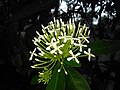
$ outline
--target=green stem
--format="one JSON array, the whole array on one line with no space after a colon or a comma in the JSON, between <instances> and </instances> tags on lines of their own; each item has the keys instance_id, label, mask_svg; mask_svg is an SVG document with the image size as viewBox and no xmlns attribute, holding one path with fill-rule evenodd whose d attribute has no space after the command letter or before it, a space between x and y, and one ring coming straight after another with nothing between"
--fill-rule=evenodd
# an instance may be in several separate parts
<instances>
[{"instance_id":1,"label":"green stem","mask_svg":"<svg viewBox=\"0 0 120 90\"><path fill-rule=\"evenodd\" d=\"M81 56L77 56L80 57L86 57L88 55L79 55Z\"/></svg>"},{"instance_id":2,"label":"green stem","mask_svg":"<svg viewBox=\"0 0 120 90\"><path fill-rule=\"evenodd\" d=\"M34 67L40 66L46 64L50 62L42 62L44 63L36 64L35 63Z\"/></svg>"}]
</instances>

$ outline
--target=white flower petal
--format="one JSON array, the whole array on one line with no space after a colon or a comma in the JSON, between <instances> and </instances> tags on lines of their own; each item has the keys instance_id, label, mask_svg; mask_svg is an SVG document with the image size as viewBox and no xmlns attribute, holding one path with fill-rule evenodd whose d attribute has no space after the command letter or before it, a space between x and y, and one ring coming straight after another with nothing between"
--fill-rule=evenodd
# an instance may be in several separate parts
<instances>
[{"instance_id":1,"label":"white flower petal","mask_svg":"<svg viewBox=\"0 0 120 90\"><path fill-rule=\"evenodd\" d=\"M58 50L61 55L63 53L59 48Z\"/></svg>"},{"instance_id":2,"label":"white flower petal","mask_svg":"<svg viewBox=\"0 0 120 90\"><path fill-rule=\"evenodd\" d=\"M50 50L50 46L49 45L46 49L46 50Z\"/></svg>"},{"instance_id":3,"label":"white flower petal","mask_svg":"<svg viewBox=\"0 0 120 90\"><path fill-rule=\"evenodd\" d=\"M64 38L64 43L68 42L67 41L67 38Z\"/></svg>"},{"instance_id":4,"label":"white flower petal","mask_svg":"<svg viewBox=\"0 0 120 90\"><path fill-rule=\"evenodd\" d=\"M88 54L85 50L84 53L84 54Z\"/></svg>"},{"instance_id":5,"label":"white flower petal","mask_svg":"<svg viewBox=\"0 0 120 90\"><path fill-rule=\"evenodd\" d=\"M33 56L33 55L37 55L35 54L36 48L32 51L34 52L30 52L31 54L30 58L28 59L31 60L32 60Z\"/></svg>"},{"instance_id":6,"label":"white flower petal","mask_svg":"<svg viewBox=\"0 0 120 90\"><path fill-rule=\"evenodd\" d=\"M88 44L89 42L86 37L84 37L81 33L82 39L83 37Z\"/></svg>"},{"instance_id":7,"label":"white flower petal","mask_svg":"<svg viewBox=\"0 0 120 90\"><path fill-rule=\"evenodd\" d=\"M58 46L56 44L58 43L54 43L51 45L55 48Z\"/></svg>"},{"instance_id":8,"label":"white flower petal","mask_svg":"<svg viewBox=\"0 0 120 90\"><path fill-rule=\"evenodd\" d=\"M91 56L94 57L96 56L92 54L91 55L91 50L92 49L88 48L88 52L84 51L85 54L88 55L88 59L90 62Z\"/></svg>"},{"instance_id":9,"label":"white flower petal","mask_svg":"<svg viewBox=\"0 0 120 90\"><path fill-rule=\"evenodd\" d=\"M30 60L32 60L33 56L32 54L29 59Z\"/></svg>"},{"instance_id":10,"label":"white flower petal","mask_svg":"<svg viewBox=\"0 0 120 90\"><path fill-rule=\"evenodd\" d=\"M71 49L69 52L72 56L73 54L72 50Z\"/></svg>"},{"instance_id":11,"label":"white flower petal","mask_svg":"<svg viewBox=\"0 0 120 90\"><path fill-rule=\"evenodd\" d=\"M91 54L92 57L95 57L95 55Z\"/></svg>"},{"instance_id":12,"label":"white flower petal","mask_svg":"<svg viewBox=\"0 0 120 90\"><path fill-rule=\"evenodd\" d=\"M63 47L65 45L63 44L58 47Z\"/></svg>"},{"instance_id":13,"label":"white flower petal","mask_svg":"<svg viewBox=\"0 0 120 90\"><path fill-rule=\"evenodd\" d=\"M76 46L78 46L78 44L76 43L73 44Z\"/></svg>"},{"instance_id":14,"label":"white flower petal","mask_svg":"<svg viewBox=\"0 0 120 90\"><path fill-rule=\"evenodd\" d=\"M42 51L41 48L37 47L37 49L41 52Z\"/></svg>"},{"instance_id":15,"label":"white flower petal","mask_svg":"<svg viewBox=\"0 0 120 90\"><path fill-rule=\"evenodd\" d=\"M34 68L36 67L32 66L30 67Z\"/></svg>"},{"instance_id":16,"label":"white flower petal","mask_svg":"<svg viewBox=\"0 0 120 90\"><path fill-rule=\"evenodd\" d=\"M76 57L75 60L78 64L79 62L79 61Z\"/></svg>"},{"instance_id":17,"label":"white flower petal","mask_svg":"<svg viewBox=\"0 0 120 90\"><path fill-rule=\"evenodd\" d=\"M73 59L73 57L68 57L67 60L69 61Z\"/></svg>"},{"instance_id":18,"label":"white flower petal","mask_svg":"<svg viewBox=\"0 0 120 90\"><path fill-rule=\"evenodd\" d=\"M51 43L46 42L46 45L49 45Z\"/></svg>"},{"instance_id":19,"label":"white flower petal","mask_svg":"<svg viewBox=\"0 0 120 90\"><path fill-rule=\"evenodd\" d=\"M55 49L49 52L52 54L55 53L56 50Z\"/></svg>"},{"instance_id":20,"label":"white flower petal","mask_svg":"<svg viewBox=\"0 0 120 90\"><path fill-rule=\"evenodd\" d=\"M58 36L59 40L60 39L64 38L62 36Z\"/></svg>"},{"instance_id":21,"label":"white flower petal","mask_svg":"<svg viewBox=\"0 0 120 90\"><path fill-rule=\"evenodd\" d=\"M57 40L55 38L54 36L51 40L52 42Z\"/></svg>"},{"instance_id":22,"label":"white flower petal","mask_svg":"<svg viewBox=\"0 0 120 90\"><path fill-rule=\"evenodd\" d=\"M81 53L78 52L75 56L79 56Z\"/></svg>"}]
</instances>

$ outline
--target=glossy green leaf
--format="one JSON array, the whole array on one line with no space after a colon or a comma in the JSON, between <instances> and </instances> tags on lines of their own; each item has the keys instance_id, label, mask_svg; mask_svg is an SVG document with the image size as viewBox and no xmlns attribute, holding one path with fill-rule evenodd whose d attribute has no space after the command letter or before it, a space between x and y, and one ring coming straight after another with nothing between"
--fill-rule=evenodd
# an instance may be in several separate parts
<instances>
[{"instance_id":1,"label":"glossy green leaf","mask_svg":"<svg viewBox=\"0 0 120 90\"><path fill-rule=\"evenodd\" d=\"M56 66L53 73L52 77L46 88L46 90L65 90L65 78L64 71L62 69L59 73L58 70L58 66Z\"/></svg>"},{"instance_id":2,"label":"glossy green leaf","mask_svg":"<svg viewBox=\"0 0 120 90\"><path fill-rule=\"evenodd\" d=\"M33 77L31 81L31 85L38 84L39 75L37 75Z\"/></svg>"},{"instance_id":3,"label":"glossy green leaf","mask_svg":"<svg viewBox=\"0 0 120 90\"><path fill-rule=\"evenodd\" d=\"M101 40L94 42L88 45L91 47L92 51L95 55L108 54L110 54L119 50L120 50L120 41L118 40L108 42Z\"/></svg>"},{"instance_id":4,"label":"glossy green leaf","mask_svg":"<svg viewBox=\"0 0 120 90\"><path fill-rule=\"evenodd\" d=\"M68 75L66 77L66 90L91 90L87 82L83 76L78 72L74 69L73 68L69 68L68 71Z\"/></svg>"},{"instance_id":5,"label":"glossy green leaf","mask_svg":"<svg viewBox=\"0 0 120 90\"><path fill-rule=\"evenodd\" d=\"M69 60L64 60L64 63L72 67L80 67L81 65L81 63L78 64L75 60L67 61Z\"/></svg>"}]
</instances>

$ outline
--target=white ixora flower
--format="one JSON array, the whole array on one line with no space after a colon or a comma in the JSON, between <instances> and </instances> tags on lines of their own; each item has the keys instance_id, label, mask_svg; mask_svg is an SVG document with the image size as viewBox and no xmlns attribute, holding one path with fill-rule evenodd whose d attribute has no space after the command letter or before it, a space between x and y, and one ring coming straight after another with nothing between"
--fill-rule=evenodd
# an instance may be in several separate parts
<instances>
[{"instance_id":1,"label":"white ixora flower","mask_svg":"<svg viewBox=\"0 0 120 90\"><path fill-rule=\"evenodd\" d=\"M91 57L95 57L95 55L91 54L91 50L92 49L88 48L88 52L84 51L85 54L88 55L88 59L90 62Z\"/></svg>"},{"instance_id":2,"label":"white ixora flower","mask_svg":"<svg viewBox=\"0 0 120 90\"><path fill-rule=\"evenodd\" d=\"M32 60L33 56L37 54L35 54L36 48L32 51L34 52L30 52L31 54L30 58L28 59L31 60Z\"/></svg>"},{"instance_id":3,"label":"white ixora flower","mask_svg":"<svg viewBox=\"0 0 120 90\"><path fill-rule=\"evenodd\" d=\"M79 60L77 59L77 55L78 57L81 53L78 52L75 56L72 51L71 49L69 52L72 56L73 57L68 57L67 60L69 61L73 59L75 59L76 62L79 63Z\"/></svg>"},{"instance_id":4,"label":"white ixora flower","mask_svg":"<svg viewBox=\"0 0 120 90\"><path fill-rule=\"evenodd\" d=\"M82 44L80 39L74 39L79 41L77 42L79 43L74 43L75 46L79 46L80 50L81 53L82 51L82 47L87 47L87 45L84 45Z\"/></svg>"},{"instance_id":5,"label":"white ixora flower","mask_svg":"<svg viewBox=\"0 0 120 90\"><path fill-rule=\"evenodd\" d=\"M82 37L78 37L80 40L81 38L84 39L88 44L89 42L90 41L86 39L90 37L85 37L84 35L80 34Z\"/></svg>"},{"instance_id":6,"label":"white ixora flower","mask_svg":"<svg viewBox=\"0 0 120 90\"><path fill-rule=\"evenodd\" d=\"M56 52L57 50L60 54L64 53L59 49L65 45L63 44L59 46L52 46L54 47L53 51L52 49L50 53L53 54L53 53L58 54Z\"/></svg>"},{"instance_id":7,"label":"white ixora flower","mask_svg":"<svg viewBox=\"0 0 120 90\"><path fill-rule=\"evenodd\" d=\"M29 59L29 60L33 60L32 59L36 50L36 48L32 51L34 52L30 52L31 54L30 58Z\"/></svg>"},{"instance_id":8,"label":"white ixora flower","mask_svg":"<svg viewBox=\"0 0 120 90\"><path fill-rule=\"evenodd\" d=\"M50 50L51 47L53 47L51 46L56 47L59 42L57 41L56 40L54 37L52 38L50 43L46 42L46 45L50 45L46 48L46 50Z\"/></svg>"}]
</instances>

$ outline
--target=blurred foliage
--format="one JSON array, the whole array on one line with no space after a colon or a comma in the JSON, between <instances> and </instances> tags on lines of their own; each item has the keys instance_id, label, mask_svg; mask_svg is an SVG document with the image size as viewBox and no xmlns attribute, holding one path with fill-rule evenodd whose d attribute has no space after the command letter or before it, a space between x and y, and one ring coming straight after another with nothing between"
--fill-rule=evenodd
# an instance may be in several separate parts
<instances>
[{"instance_id":1,"label":"blurred foliage","mask_svg":"<svg viewBox=\"0 0 120 90\"><path fill-rule=\"evenodd\" d=\"M120 67L120 63L119 52L115 52L119 50L119 46L116 44L119 43L120 35L120 28L119 24L120 18L120 1L118 0L63 0L11 0L0 0L0 89L3 90L14 90L12 89L21 90L37 90L39 89L44 90L44 86L43 84L35 85L30 85L31 78L35 75L36 75L37 71L35 71L30 67L32 64L28 59L30 55L29 52L33 50L34 46L32 42L32 40L35 35L35 30L39 30L41 34L41 24L45 25L55 17L57 18L61 17L64 21L68 21L70 17L75 19L76 23L80 21L82 25L84 23L85 23L90 27L91 33L91 42L93 42L99 40L110 42L106 45L111 44L113 44L115 40L114 48L117 45L117 47L114 52L109 54L109 60L105 59L101 60L102 55L101 54L97 55L96 59L89 62L84 59L83 60L81 65L83 65L78 71L83 73L86 77L90 83L91 87L91 90L119 90L120 88L120 82L119 84L120 78L120 73L119 69ZM66 2L67 7L67 11L65 11L59 8L61 2ZM98 24L93 24L94 20L97 20ZM103 44L100 44L105 47L103 42ZM104 16L103 13L107 13ZM104 49L101 50L104 51ZM102 46L97 46L100 47Z\"/></svg>"}]
</instances>

